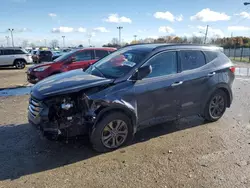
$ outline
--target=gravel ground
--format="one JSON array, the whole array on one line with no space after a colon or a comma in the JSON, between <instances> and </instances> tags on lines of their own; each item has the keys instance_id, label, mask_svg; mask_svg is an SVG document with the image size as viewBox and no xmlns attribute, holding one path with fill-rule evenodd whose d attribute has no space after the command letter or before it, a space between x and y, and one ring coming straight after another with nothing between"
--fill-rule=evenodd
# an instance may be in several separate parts
<instances>
[{"instance_id":1,"label":"gravel ground","mask_svg":"<svg viewBox=\"0 0 250 188\"><path fill-rule=\"evenodd\" d=\"M0 89L8 88L12 88L25 86L29 84L27 80L26 72L28 68L29 67L34 65L28 65L24 68L26 69L19 70L13 67L8 67L0 68L0 81L1 79L0 85Z\"/></svg>"},{"instance_id":2,"label":"gravel ground","mask_svg":"<svg viewBox=\"0 0 250 188\"><path fill-rule=\"evenodd\" d=\"M250 188L250 77L238 77L234 84L234 100L231 108L227 110L222 119L217 122L208 124L204 123L203 119L198 117L183 118L175 123L161 125L149 128L138 133L135 138L134 142L130 145L110 153L100 154L93 152L86 139L78 140L72 140L68 143L62 142L51 142L40 136L38 131L27 123L27 117L28 95L12 97L0 97L0 188L17 187L86 187L90 188L99 187L155 187L159 188L172 187L227 187Z\"/></svg>"}]
</instances>

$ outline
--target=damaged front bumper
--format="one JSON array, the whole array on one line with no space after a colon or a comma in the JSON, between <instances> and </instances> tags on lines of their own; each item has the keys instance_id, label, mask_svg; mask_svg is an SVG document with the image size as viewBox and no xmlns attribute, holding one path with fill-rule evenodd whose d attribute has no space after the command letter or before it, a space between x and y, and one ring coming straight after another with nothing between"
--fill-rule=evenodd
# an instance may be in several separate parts
<instances>
[{"instance_id":1,"label":"damaged front bumper","mask_svg":"<svg viewBox=\"0 0 250 188\"><path fill-rule=\"evenodd\" d=\"M51 120L50 117L50 109L47 105L40 101L31 98L29 103L28 112L28 117L29 123L33 125L39 129L43 134L45 136L51 139L55 139L59 137L59 136L66 137L72 137L80 135L88 134L88 127L89 122L85 121L84 120L81 113L76 114L73 116L68 117L63 119Z\"/></svg>"}]
</instances>

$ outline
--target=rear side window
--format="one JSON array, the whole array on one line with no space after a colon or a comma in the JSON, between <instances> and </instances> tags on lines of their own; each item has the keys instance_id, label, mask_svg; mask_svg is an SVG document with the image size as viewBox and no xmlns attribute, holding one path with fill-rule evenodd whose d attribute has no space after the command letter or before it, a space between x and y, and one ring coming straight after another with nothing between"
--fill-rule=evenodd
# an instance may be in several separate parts
<instances>
[{"instance_id":1,"label":"rear side window","mask_svg":"<svg viewBox=\"0 0 250 188\"><path fill-rule=\"evenodd\" d=\"M14 50L10 49L6 49L4 50L3 51L4 55L14 55L15 54Z\"/></svg>"},{"instance_id":2,"label":"rear side window","mask_svg":"<svg viewBox=\"0 0 250 188\"><path fill-rule=\"evenodd\" d=\"M181 65L182 71L195 69L205 65L206 63L205 57L203 53L200 51L192 50L189 50L185 51L180 51L181 61Z\"/></svg>"},{"instance_id":3,"label":"rear side window","mask_svg":"<svg viewBox=\"0 0 250 188\"><path fill-rule=\"evenodd\" d=\"M3 55L2 50L0 50L0 55Z\"/></svg>"},{"instance_id":4,"label":"rear side window","mask_svg":"<svg viewBox=\"0 0 250 188\"><path fill-rule=\"evenodd\" d=\"M109 53L109 52L104 50L95 50L96 59L100 59L110 54Z\"/></svg>"},{"instance_id":5,"label":"rear side window","mask_svg":"<svg viewBox=\"0 0 250 188\"><path fill-rule=\"evenodd\" d=\"M212 51L204 51L205 57L206 55L206 60L207 62L211 62L212 61L218 57L218 52Z\"/></svg>"}]
</instances>

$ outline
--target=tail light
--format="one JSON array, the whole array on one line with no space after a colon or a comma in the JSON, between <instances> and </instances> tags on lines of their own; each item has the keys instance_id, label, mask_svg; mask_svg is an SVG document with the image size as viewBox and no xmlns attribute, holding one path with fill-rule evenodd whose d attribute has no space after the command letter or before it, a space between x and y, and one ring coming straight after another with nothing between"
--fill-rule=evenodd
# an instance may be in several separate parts
<instances>
[{"instance_id":1,"label":"tail light","mask_svg":"<svg viewBox=\"0 0 250 188\"><path fill-rule=\"evenodd\" d=\"M235 73L235 67L233 66L229 68L232 73Z\"/></svg>"}]
</instances>

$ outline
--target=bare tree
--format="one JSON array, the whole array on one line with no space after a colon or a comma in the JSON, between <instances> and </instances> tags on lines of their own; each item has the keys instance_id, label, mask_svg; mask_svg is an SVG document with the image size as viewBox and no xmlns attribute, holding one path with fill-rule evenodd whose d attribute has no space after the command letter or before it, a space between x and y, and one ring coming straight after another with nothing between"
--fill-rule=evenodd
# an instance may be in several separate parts
<instances>
[{"instance_id":1,"label":"bare tree","mask_svg":"<svg viewBox=\"0 0 250 188\"><path fill-rule=\"evenodd\" d=\"M111 40L111 44L115 45L113 44L119 44L119 40L116 38L114 38Z\"/></svg>"},{"instance_id":2,"label":"bare tree","mask_svg":"<svg viewBox=\"0 0 250 188\"><path fill-rule=\"evenodd\" d=\"M34 49L36 46L34 43L31 43L30 46Z\"/></svg>"},{"instance_id":3,"label":"bare tree","mask_svg":"<svg viewBox=\"0 0 250 188\"><path fill-rule=\"evenodd\" d=\"M55 39L53 40L52 40L50 44L52 48L55 48L59 46L59 41Z\"/></svg>"},{"instance_id":4,"label":"bare tree","mask_svg":"<svg viewBox=\"0 0 250 188\"><path fill-rule=\"evenodd\" d=\"M200 37L194 36L191 38L191 42L194 44L202 44L204 39L202 38L204 37Z\"/></svg>"},{"instance_id":5,"label":"bare tree","mask_svg":"<svg viewBox=\"0 0 250 188\"><path fill-rule=\"evenodd\" d=\"M29 43L28 40L23 40L22 43L22 47L24 48L28 47Z\"/></svg>"}]
</instances>

